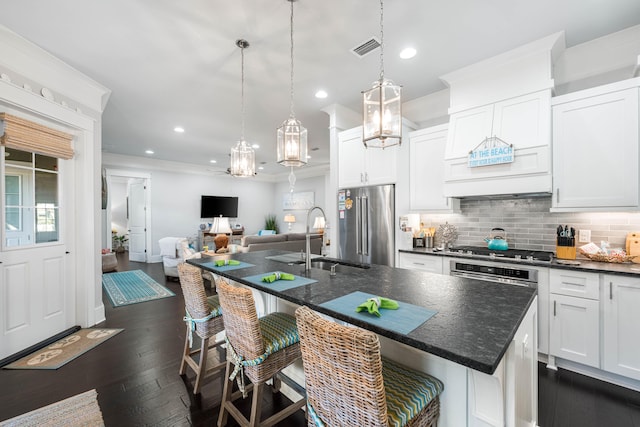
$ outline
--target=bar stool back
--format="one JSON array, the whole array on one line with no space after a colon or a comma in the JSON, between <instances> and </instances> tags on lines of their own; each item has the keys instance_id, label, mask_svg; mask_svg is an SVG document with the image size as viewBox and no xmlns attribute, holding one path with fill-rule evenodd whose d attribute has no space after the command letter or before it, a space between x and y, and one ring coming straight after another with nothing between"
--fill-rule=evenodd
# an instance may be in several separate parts
<instances>
[{"instance_id":1,"label":"bar stool back","mask_svg":"<svg viewBox=\"0 0 640 427\"><path fill-rule=\"evenodd\" d=\"M323 318L304 305L295 311L300 336L307 395L308 427L334 426L436 426L439 413L439 395L444 389L443 384L435 378L381 357L379 339L374 333L358 328L341 325Z\"/></svg>"},{"instance_id":2,"label":"bar stool back","mask_svg":"<svg viewBox=\"0 0 640 427\"><path fill-rule=\"evenodd\" d=\"M208 349L222 345L223 341L209 346L210 339L224 330L224 324L217 295L208 297L206 294L201 269L182 262L177 266L181 288L184 296L186 313L184 318L186 325L186 334L182 360L179 373L184 376L188 365L196 374L196 379L194 385L194 394L200 393L203 380L210 377L224 369L225 365L224 361L207 368ZM201 339L200 348L192 351L192 335L194 331ZM192 357L199 353L199 360L197 364Z\"/></svg>"},{"instance_id":3,"label":"bar stool back","mask_svg":"<svg viewBox=\"0 0 640 427\"><path fill-rule=\"evenodd\" d=\"M270 426L289 416L304 406L307 400L303 398L264 420L260 421L262 394L266 381L274 377L280 371L301 357L295 317L284 313L272 313L258 319L253 296L249 289L232 286L220 278L216 284L225 321L227 349L227 363L226 378L218 423L219 427L226 425L227 415L230 414L241 426ZM243 371L253 384L252 407L249 421L232 402L240 395L245 397L251 387L245 387ZM232 394L233 381L237 377L241 394Z\"/></svg>"}]
</instances>

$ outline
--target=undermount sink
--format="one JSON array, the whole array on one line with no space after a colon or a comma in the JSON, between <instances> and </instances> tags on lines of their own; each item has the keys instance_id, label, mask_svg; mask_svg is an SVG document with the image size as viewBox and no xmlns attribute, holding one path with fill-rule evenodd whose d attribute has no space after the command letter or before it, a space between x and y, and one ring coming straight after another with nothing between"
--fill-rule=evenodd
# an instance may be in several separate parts
<instances>
[{"instance_id":1,"label":"undermount sink","mask_svg":"<svg viewBox=\"0 0 640 427\"><path fill-rule=\"evenodd\" d=\"M339 272L345 272L363 269L367 269L371 266L363 264L356 264L338 260L320 258L320 259L311 260L311 264L312 268L322 269L327 271L331 271L333 267L336 268L332 271Z\"/></svg>"}]
</instances>

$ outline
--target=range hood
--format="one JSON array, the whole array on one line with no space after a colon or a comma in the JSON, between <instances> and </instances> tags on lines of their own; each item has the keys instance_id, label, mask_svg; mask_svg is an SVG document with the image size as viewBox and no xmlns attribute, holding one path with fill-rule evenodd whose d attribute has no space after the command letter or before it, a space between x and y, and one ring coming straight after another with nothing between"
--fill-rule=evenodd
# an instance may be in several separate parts
<instances>
[{"instance_id":1,"label":"range hood","mask_svg":"<svg viewBox=\"0 0 640 427\"><path fill-rule=\"evenodd\" d=\"M564 33L557 33L513 50L440 77L450 87L449 130L445 153L444 196L462 198L489 196L504 197L527 194L552 194L551 157L551 98L554 82L552 78L553 62L564 48Z\"/></svg>"}]
</instances>

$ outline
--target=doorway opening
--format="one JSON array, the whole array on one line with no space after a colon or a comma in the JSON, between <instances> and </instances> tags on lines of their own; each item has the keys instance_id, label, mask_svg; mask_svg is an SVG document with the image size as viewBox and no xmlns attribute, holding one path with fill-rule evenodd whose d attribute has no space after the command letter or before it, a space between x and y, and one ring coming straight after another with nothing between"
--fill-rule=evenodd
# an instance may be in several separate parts
<instances>
[{"instance_id":1,"label":"doorway opening","mask_svg":"<svg viewBox=\"0 0 640 427\"><path fill-rule=\"evenodd\" d=\"M106 169L107 202L103 214L103 246L117 252L124 251L128 252L129 261L144 262L149 262L148 250L151 246L151 236L149 230L151 213L150 204L150 174L122 170Z\"/></svg>"}]
</instances>

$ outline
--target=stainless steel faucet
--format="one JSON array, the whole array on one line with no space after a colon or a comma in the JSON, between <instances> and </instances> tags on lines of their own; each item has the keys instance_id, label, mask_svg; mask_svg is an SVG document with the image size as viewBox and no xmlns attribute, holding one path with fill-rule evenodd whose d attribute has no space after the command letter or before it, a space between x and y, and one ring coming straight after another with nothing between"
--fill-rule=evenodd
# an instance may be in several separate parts
<instances>
[{"instance_id":1,"label":"stainless steel faucet","mask_svg":"<svg viewBox=\"0 0 640 427\"><path fill-rule=\"evenodd\" d=\"M307 213L306 228L306 249L305 266L305 270L308 271L311 269L311 262L310 235L310 229L309 222L311 215L312 211L316 210L316 209L320 211L326 224L327 219L323 209L317 206L313 206ZM324 245L324 235L323 237L323 241L322 245Z\"/></svg>"}]
</instances>

